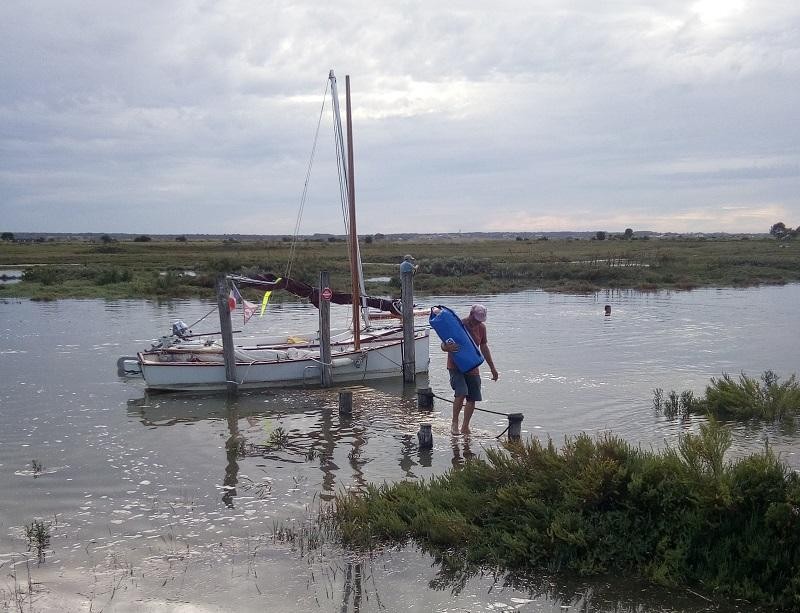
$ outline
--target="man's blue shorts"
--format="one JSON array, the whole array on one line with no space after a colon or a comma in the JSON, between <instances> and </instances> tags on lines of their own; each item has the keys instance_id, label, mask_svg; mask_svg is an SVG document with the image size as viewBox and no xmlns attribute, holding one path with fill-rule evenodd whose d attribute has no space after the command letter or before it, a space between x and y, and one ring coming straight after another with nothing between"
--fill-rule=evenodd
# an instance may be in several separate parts
<instances>
[{"instance_id":1,"label":"man's blue shorts","mask_svg":"<svg viewBox=\"0 0 800 613\"><path fill-rule=\"evenodd\" d=\"M464 374L455 369L449 369L450 383L456 397L466 397L466 400L477 402L482 400L481 391L481 379L479 374Z\"/></svg>"}]
</instances>

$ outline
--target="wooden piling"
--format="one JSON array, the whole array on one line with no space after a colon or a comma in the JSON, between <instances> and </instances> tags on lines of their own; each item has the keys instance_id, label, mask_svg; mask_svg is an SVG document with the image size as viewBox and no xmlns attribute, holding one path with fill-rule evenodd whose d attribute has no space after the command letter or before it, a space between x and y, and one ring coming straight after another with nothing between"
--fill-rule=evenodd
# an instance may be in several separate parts
<instances>
[{"instance_id":1,"label":"wooden piling","mask_svg":"<svg viewBox=\"0 0 800 613\"><path fill-rule=\"evenodd\" d=\"M520 413L508 414L508 420L509 424L508 429L508 441L519 441L521 437L521 425L524 416Z\"/></svg>"},{"instance_id":2,"label":"wooden piling","mask_svg":"<svg viewBox=\"0 0 800 613\"><path fill-rule=\"evenodd\" d=\"M225 367L226 389L229 396L235 396L238 392L238 381L236 373L236 367L234 351L234 346L229 301L229 291L227 280L224 275L219 275L216 282L217 288L217 299L221 333L223 348L223 355Z\"/></svg>"},{"instance_id":3,"label":"wooden piling","mask_svg":"<svg viewBox=\"0 0 800 613\"><path fill-rule=\"evenodd\" d=\"M413 271L401 272L401 289L402 311L403 337L403 377L404 383L413 383L415 380L415 369L414 316L413 309L414 305L413 290Z\"/></svg>"},{"instance_id":4,"label":"wooden piling","mask_svg":"<svg viewBox=\"0 0 800 613\"><path fill-rule=\"evenodd\" d=\"M417 395L418 409L429 410L433 408L434 404L434 395L432 389L429 387L425 388L417 388Z\"/></svg>"},{"instance_id":5,"label":"wooden piling","mask_svg":"<svg viewBox=\"0 0 800 613\"><path fill-rule=\"evenodd\" d=\"M419 449L431 449L433 446L433 439L431 427L431 424L421 424L419 430L417 434L419 443Z\"/></svg>"},{"instance_id":6,"label":"wooden piling","mask_svg":"<svg viewBox=\"0 0 800 613\"><path fill-rule=\"evenodd\" d=\"M319 290L320 294L318 299L320 356L321 366L321 385L328 388L332 383L330 327L330 301L322 297L323 290L330 287L330 276L328 271L321 271L319 277Z\"/></svg>"},{"instance_id":7,"label":"wooden piling","mask_svg":"<svg viewBox=\"0 0 800 613\"><path fill-rule=\"evenodd\" d=\"M341 416L348 416L348 417L352 415L352 399L353 395L352 391L347 390L343 390L339 392L339 412Z\"/></svg>"}]
</instances>

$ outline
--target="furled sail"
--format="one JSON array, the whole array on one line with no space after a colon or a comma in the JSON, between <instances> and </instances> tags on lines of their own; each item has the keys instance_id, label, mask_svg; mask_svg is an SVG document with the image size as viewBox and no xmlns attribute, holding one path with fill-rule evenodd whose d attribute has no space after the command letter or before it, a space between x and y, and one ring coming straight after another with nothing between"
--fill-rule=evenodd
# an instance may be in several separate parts
<instances>
[{"instance_id":1,"label":"furled sail","mask_svg":"<svg viewBox=\"0 0 800 613\"><path fill-rule=\"evenodd\" d=\"M279 277L270 273L247 277L235 275L228 275L228 278L242 287L258 288L264 290L283 290L306 299L319 308L320 290L306 283L285 277ZM366 296L361 296L360 305L380 310L398 318L402 318L402 308L399 300ZM353 304L353 297L351 292L345 292L333 291L330 302L341 305Z\"/></svg>"}]
</instances>

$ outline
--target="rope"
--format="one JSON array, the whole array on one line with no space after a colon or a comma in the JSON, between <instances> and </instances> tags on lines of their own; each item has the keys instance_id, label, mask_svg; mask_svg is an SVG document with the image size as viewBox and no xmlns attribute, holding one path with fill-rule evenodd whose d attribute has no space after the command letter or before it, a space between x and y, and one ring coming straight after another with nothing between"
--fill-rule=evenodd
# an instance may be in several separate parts
<instances>
[{"instance_id":1,"label":"rope","mask_svg":"<svg viewBox=\"0 0 800 613\"><path fill-rule=\"evenodd\" d=\"M318 122L316 129L310 157L304 181L304 186L302 191L298 213L294 230L293 238L290 247L290 251L287 263L285 276L290 278L291 268L296 249L302 216L307 197L309 182L318 141L320 127L324 113L325 103L328 91L328 82L326 79L326 86L320 111Z\"/></svg>"},{"instance_id":2,"label":"rope","mask_svg":"<svg viewBox=\"0 0 800 613\"><path fill-rule=\"evenodd\" d=\"M495 437L497 439L498 439L504 435L509 429L510 427L510 423L509 426L506 427L505 430Z\"/></svg>"},{"instance_id":3,"label":"rope","mask_svg":"<svg viewBox=\"0 0 800 613\"><path fill-rule=\"evenodd\" d=\"M499 412L480 408L476 406L474 410L503 416L507 417L511 414L507 413ZM436 394L432 394L434 397L447 402L452 402L452 398L446 398L439 396Z\"/></svg>"},{"instance_id":4,"label":"rope","mask_svg":"<svg viewBox=\"0 0 800 613\"><path fill-rule=\"evenodd\" d=\"M198 320L189 326L187 327L190 328L190 329L197 325L197 324L201 322L207 317L216 311L218 307L214 305L214 308Z\"/></svg>"},{"instance_id":5,"label":"rope","mask_svg":"<svg viewBox=\"0 0 800 613\"><path fill-rule=\"evenodd\" d=\"M504 416L508 418L510 414L506 413L499 412L486 409L482 409L476 406L474 410ZM509 429L511 424L509 420L509 423L505 429L498 435L493 438L500 439ZM452 399L445 398L434 393L432 397L448 402L452 402Z\"/></svg>"}]
</instances>

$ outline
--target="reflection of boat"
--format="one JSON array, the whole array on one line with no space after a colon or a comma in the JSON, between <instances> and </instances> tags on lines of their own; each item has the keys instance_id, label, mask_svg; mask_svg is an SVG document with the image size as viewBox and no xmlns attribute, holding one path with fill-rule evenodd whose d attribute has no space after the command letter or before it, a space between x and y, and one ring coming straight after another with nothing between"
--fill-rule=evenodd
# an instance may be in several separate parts
<instances>
[{"instance_id":1,"label":"reflection of boat","mask_svg":"<svg viewBox=\"0 0 800 613\"><path fill-rule=\"evenodd\" d=\"M329 76L331 86L337 154L340 163L340 189L343 199L347 198L350 265L352 277L352 293L334 292L325 287L325 292L295 280L267 275L250 277L228 276L240 286L257 288L267 291L282 289L307 298L318 307L321 298L339 304L352 304L352 330L332 337L330 362L323 364L318 334L299 334L268 339L249 345L237 345L234 350L236 381L241 388L281 387L319 383L324 365L330 365L332 380L338 383L399 376L403 373L403 328L398 325L376 328L370 325L369 308L396 316L400 313L397 304L391 300L366 297L356 230L349 78L347 82L347 147L345 151L335 77L332 70ZM222 346L218 341L203 342L177 331L176 337L163 339L159 345L138 354L135 364L150 390L225 390L228 384ZM429 360L429 330L423 329L414 331L413 337L416 373L427 372ZM122 358L118 364L120 374L131 374L131 359Z\"/></svg>"}]
</instances>

